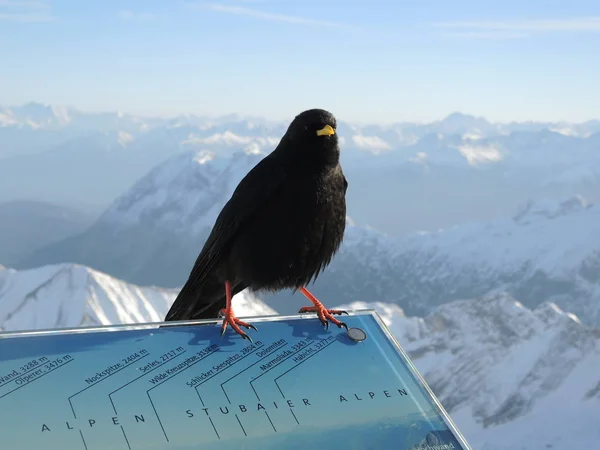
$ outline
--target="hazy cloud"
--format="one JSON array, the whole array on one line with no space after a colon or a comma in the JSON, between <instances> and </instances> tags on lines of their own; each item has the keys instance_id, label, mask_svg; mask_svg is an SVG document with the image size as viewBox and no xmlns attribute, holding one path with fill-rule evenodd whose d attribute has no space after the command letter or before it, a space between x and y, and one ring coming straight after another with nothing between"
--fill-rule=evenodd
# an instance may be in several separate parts
<instances>
[{"instance_id":1,"label":"hazy cloud","mask_svg":"<svg viewBox=\"0 0 600 450\"><path fill-rule=\"evenodd\" d=\"M54 20L54 18L51 14L51 8L47 3L40 1L0 0L0 21L27 22L48 22Z\"/></svg>"},{"instance_id":2,"label":"hazy cloud","mask_svg":"<svg viewBox=\"0 0 600 450\"><path fill-rule=\"evenodd\" d=\"M140 21L147 21L156 19L156 15L152 13L144 12L135 12L128 10L122 10L118 12L118 17L123 20Z\"/></svg>"},{"instance_id":3,"label":"hazy cloud","mask_svg":"<svg viewBox=\"0 0 600 450\"><path fill-rule=\"evenodd\" d=\"M271 13L240 6L224 5L213 3L194 3L190 6L224 13L251 17L263 20L291 23L301 25L334 28L352 30L356 31L360 28L336 22L325 21L297 16Z\"/></svg>"},{"instance_id":4,"label":"hazy cloud","mask_svg":"<svg viewBox=\"0 0 600 450\"><path fill-rule=\"evenodd\" d=\"M533 34L557 32L600 32L600 16L564 19L538 19L516 20L487 20L465 21L434 23L434 26L438 28L461 30L457 32L450 32L446 34L450 36L480 38L519 38L529 36Z\"/></svg>"},{"instance_id":5,"label":"hazy cloud","mask_svg":"<svg viewBox=\"0 0 600 450\"><path fill-rule=\"evenodd\" d=\"M9 8L48 8L49 5L41 1L31 1L9 0L0 0L0 7Z\"/></svg>"},{"instance_id":6,"label":"hazy cloud","mask_svg":"<svg viewBox=\"0 0 600 450\"><path fill-rule=\"evenodd\" d=\"M448 32L443 34L443 36L448 37L458 38L473 39L488 39L492 40L497 39L497 40L508 39L516 39L525 38L530 35L526 33L491 31L461 31L459 32Z\"/></svg>"}]
</instances>

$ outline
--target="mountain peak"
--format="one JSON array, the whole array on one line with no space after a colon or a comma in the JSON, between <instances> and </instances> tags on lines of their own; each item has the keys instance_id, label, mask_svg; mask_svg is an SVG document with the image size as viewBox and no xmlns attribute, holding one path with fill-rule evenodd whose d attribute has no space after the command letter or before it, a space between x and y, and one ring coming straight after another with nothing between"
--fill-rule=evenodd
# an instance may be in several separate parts
<instances>
[{"instance_id":1,"label":"mountain peak","mask_svg":"<svg viewBox=\"0 0 600 450\"><path fill-rule=\"evenodd\" d=\"M442 122L460 121L465 120L478 120L475 116L456 111L451 113L443 119L442 118Z\"/></svg>"},{"instance_id":2,"label":"mountain peak","mask_svg":"<svg viewBox=\"0 0 600 450\"><path fill-rule=\"evenodd\" d=\"M546 301L537 306L533 311L534 315L543 322L548 325L554 325L562 321L565 322L572 322L581 325L581 322L576 315L563 311L555 302Z\"/></svg>"},{"instance_id":3,"label":"mountain peak","mask_svg":"<svg viewBox=\"0 0 600 450\"><path fill-rule=\"evenodd\" d=\"M528 223L536 218L541 217L548 219L554 219L558 217L565 216L583 211L593 206L583 197L579 195L575 195L561 199L543 199L531 200L521 207L517 213L513 218L515 222L522 223Z\"/></svg>"},{"instance_id":4,"label":"mountain peak","mask_svg":"<svg viewBox=\"0 0 600 450\"><path fill-rule=\"evenodd\" d=\"M133 323L161 322L175 298L178 290L130 284L88 267L76 264L56 264L28 270L0 269L0 328L6 330L25 330ZM276 313L248 291L235 295L236 313L241 316L260 315L268 315Z\"/></svg>"},{"instance_id":5,"label":"mountain peak","mask_svg":"<svg viewBox=\"0 0 600 450\"><path fill-rule=\"evenodd\" d=\"M191 236L204 231L206 227L211 226L218 211L226 202L241 179L263 156L258 152L238 151L231 158L223 157L207 151L194 151L175 155L153 169L135 184L132 188L113 203L97 222L97 226L111 225L121 227L127 227L131 225L143 225L148 228L168 230L172 232L179 230Z\"/></svg>"},{"instance_id":6,"label":"mountain peak","mask_svg":"<svg viewBox=\"0 0 600 450\"><path fill-rule=\"evenodd\" d=\"M462 113L460 112L453 112L440 121L441 124L459 126L488 126L491 124L484 118Z\"/></svg>"}]
</instances>

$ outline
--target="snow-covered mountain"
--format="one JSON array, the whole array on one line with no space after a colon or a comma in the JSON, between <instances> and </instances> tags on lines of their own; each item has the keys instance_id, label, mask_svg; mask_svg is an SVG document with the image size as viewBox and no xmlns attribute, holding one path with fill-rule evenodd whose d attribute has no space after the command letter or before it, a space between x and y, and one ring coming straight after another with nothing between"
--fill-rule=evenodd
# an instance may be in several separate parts
<instances>
[{"instance_id":1,"label":"snow-covered mountain","mask_svg":"<svg viewBox=\"0 0 600 450\"><path fill-rule=\"evenodd\" d=\"M113 230L126 229L132 226L144 226L161 232L180 233L196 235L209 231L222 207L231 196L238 183L265 155L257 152L248 151L237 154L232 158L226 157L209 152L187 152L176 156L156 167L134 185L127 195L119 197L98 220L96 226ZM181 195L182 192L193 192L197 195Z\"/></svg>"},{"instance_id":2,"label":"snow-covered mountain","mask_svg":"<svg viewBox=\"0 0 600 450\"><path fill-rule=\"evenodd\" d=\"M0 328L7 331L58 328L126 323L155 322L162 321L175 298L178 290L153 287L143 287L127 283L84 266L69 264L59 264L28 270L18 271L0 266ZM276 312L247 292L242 292L234 297L233 302L238 316L269 315Z\"/></svg>"},{"instance_id":3,"label":"snow-covered mountain","mask_svg":"<svg viewBox=\"0 0 600 450\"><path fill-rule=\"evenodd\" d=\"M554 303L544 302L532 311L505 293L477 299L456 301L442 305L424 317L407 317L396 304L357 302L337 305L333 298L331 306L349 309L376 309L451 415L474 449L493 450L538 450L548 448L564 450L593 448L600 438L597 418L600 413L600 332L582 324L576 316L562 311ZM23 271L0 268L0 328L7 330L36 329L160 321L176 295L176 290L135 286L82 266L64 264ZM245 291L234 297L236 312L239 317L275 314L273 310Z\"/></svg>"},{"instance_id":4,"label":"snow-covered mountain","mask_svg":"<svg viewBox=\"0 0 600 450\"><path fill-rule=\"evenodd\" d=\"M578 196L562 201L530 202L514 216L493 221L468 223L435 232L393 237L359 226L349 226L342 248L330 267L316 283L316 290L326 298L378 301L393 298L411 314L424 314L444 300L476 297L497 289L506 290L518 296L526 305L534 307L547 297L591 323L600 323L600 285L596 273L600 268L600 249L596 235L600 225L600 211ZM158 167L115 202L87 232L45 248L24 263L30 267L59 262L79 262L133 282L176 287L182 285L219 211L239 181L261 156L254 154L241 154L232 159L216 158L204 153L186 153ZM288 313L295 309L298 302L285 293L264 297L274 307Z\"/></svg>"},{"instance_id":5,"label":"snow-covered mountain","mask_svg":"<svg viewBox=\"0 0 600 450\"><path fill-rule=\"evenodd\" d=\"M172 120L136 117L118 113L86 114L70 108L59 108L47 105L29 104L16 108L0 108L0 201L31 199L78 207L96 207L99 213L115 199L156 165L181 152L209 150L224 155L237 151L249 151L272 150L285 130L286 123L272 124L255 120L231 117L220 119L206 119L195 117L177 118Z\"/></svg>"},{"instance_id":6,"label":"snow-covered mountain","mask_svg":"<svg viewBox=\"0 0 600 450\"><path fill-rule=\"evenodd\" d=\"M0 127L11 127L52 130L118 131L139 132L162 128L170 129L192 127L200 133L195 137L202 138L211 137L218 140L219 136L226 137L223 133L229 132L232 136L245 134L241 130L253 130L259 134L269 129L278 130L274 135L279 136L289 121L271 121L258 117L244 117L234 114L219 117L188 114L167 118L133 115L118 111L112 112L85 112L71 106L43 104L36 102L31 102L21 105L7 106L0 105ZM600 131L600 120L593 120L581 123L558 123L532 122L492 123L481 117L455 112L442 119L430 123L398 122L385 125L369 124L358 125L342 120L340 130L343 135L354 130L348 143L354 141L357 146L364 149L381 150L386 149L383 143L396 147L400 145L408 145L428 134L455 135L476 138L481 138L509 134L516 131L528 131L533 132L546 129L566 135L585 137ZM211 131L211 135L202 134L202 131Z\"/></svg>"},{"instance_id":7,"label":"snow-covered mountain","mask_svg":"<svg viewBox=\"0 0 600 450\"><path fill-rule=\"evenodd\" d=\"M116 130L141 131L162 121L161 119L149 118L142 118L119 112L86 113L70 106L44 104L36 102L30 102L25 104L16 106L0 106L0 127L13 127L34 130L66 130L71 132L76 131L112 131Z\"/></svg>"},{"instance_id":8,"label":"snow-covered mountain","mask_svg":"<svg viewBox=\"0 0 600 450\"><path fill-rule=\"evenodd\" d=\"M579 124L523 123L498 124L489 122L483 118L456 113L432 123L356 124L344 121L343 112L337 112L344 167L356 184L352 184L348 195L355 219L393 233L449 225L465 219L486 219L498 213L506 213L527 196L580 193L596 197L600 181L600 166L597 149L600 145L600 120ZM0 201L31 199L73 206L94 206L101 211L153 167L178 153L186 151L210 151L225 157L243 151L271 151L285 132L289 119L275 122L253 117L227 116L214 118L189 115L172 118L139 117L121 113L84 113L73 108L32 103L22 106L0 108ZM403 222L373 209L373 197L385 202L396 201L410 208ZM437 207L427 208L408 194L424 194L428 204L435 203ZM493 209L483 196L497 198ZM475 185L480 195L471 199ZM499 189L510 185L504 194Z\"/></svg>"},{"instance_id":9,"label":"snow-covered mountain","mask_svg":"<svg viewBox=\"0 0 600 450\"><path fill-rule=\"evenodd\" d=\"M583 124L492 124L480 118L455 114L433 124L356 125L340 123L349 188L349 212L359 225L349 225L341 251L311 289L328 307L351 303L350 308L376 307L475 448L486 450L595 449L600 439L597 418L600 412L600 333L587 325L600 326L600 207L571 193L600 193L600 121ZM127 189L86 232L41 249L18 267L44 267L17 271L0 267L0 327L9 330L161 320L186 277L219 210L241 178L280 137L286 124L238 117L210 118L184 116L173 119L143 119L116 114L103 117L29 104L25 109L0 110L0 193L27 192L27 197L60 195L101 204ZM235 300L239 316L295 312L305 299L286 292L256 300L242 293ZM437 229L444 218L443 230L392 236L361 225L365 223L396 230ZM564 198L563 200L531 201L515 212L513 205L528 197ZM465 218L485 216L486 220L464 222Z\"/></svg>"},{"instance_id":10,"label":"snow-covered mountain","mask_svg":"<svg viewBox=\"0 0 600 450\"><path fill-rule=\"evenodd\" d=\"M580 197L569 197L564 201L538 201L529 203L512 216L489 221L469 222L435 232L422 232L394 237L360 226L349 226L341 251L316 283L315 289L325 298L341 298L345 301L388 301L391 297L410 314L425 314L443 301L476 297L498 289L513 293L527 306L534 307L548 298L591 323L600 323L600 247L596 233L600 226L600 211L597 206L589 205ZM263 155L245 151L228 158L201 152L189 152L177 156L158 166L115 202L90 229L84 233L43 248L17 266L23 268L65 262L74 262L86 265L134 283L178 287L182 285L220 210L241 178ZM295 311L300 300L286 292L274 296L266 295L265 300L276 309L286 313Z\"/></svg>"},{"instance_id":11,"label":"snow-covered mountain","mask_svg":"<svg viewBox=\"0 0 600 450\"><path fill-rule=\"evenodd\" d=\"M564 312L551 302L543 302L532 311L508 295L499 294L474 300L455 301L441 306L425 317L406 317L400 307L384 303L353 303L339 307L350 309L376 309L417 367L474 449L489 450L537 450L546 449L563 450L596 448L600 438L598 423L600 412L600 330L587 327L574 315Z\"/></svg>"},{"instance_id":12,"label":"snow-covered mountain","mask_svg":"<svg viewBox=\"0 0 600 450\"><path fill-rule=\"evenodd\" d=\"M189 271L220 210L244 175L259 161L261 155L251 152L240 153L233 158L227 158L204 152L187 152L176 156L158 166L134 185L126 194L118 198L86 232L40 249L16 267L25 268L63 262L77 262L111 274L128 281L144 285L156 285L176 288L182 286Z\"/></svg>"},{"instance_id":13,"label":"snow-covered mountain","mask_svg":"<svg viewBox=\"0 0 600 450\"><path fill-rule=\"evenodd\" d=\"M600 228L600 207L586 203L581 197L575 197L562 201L530 202L514 216L493 221L467 223L435 232L422 232L399 237L390 237L376 231L355 226L348 227L341 251L316 283L315 291L325 298L359 299L363 301L393 301L400 305L410 314L425 314L443 302L466 298L474 298L496 290L509 292L529 307L535 307L547 300L555 302L562 308L577 314L586 323L600 326L600 240L597 235ZM286 302L279 293L275 298L264 296L267 303Z\"/></svg>"}]
</instances>

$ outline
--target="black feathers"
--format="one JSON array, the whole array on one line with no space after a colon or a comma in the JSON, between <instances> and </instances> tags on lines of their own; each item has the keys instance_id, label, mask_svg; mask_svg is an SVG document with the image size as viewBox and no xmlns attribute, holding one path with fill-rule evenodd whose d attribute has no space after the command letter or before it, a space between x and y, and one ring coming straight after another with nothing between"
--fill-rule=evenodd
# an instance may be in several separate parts
<instances>
[{"instance_id":1,"label":"black feathers","mask_svg":"<svg viewBox=\"0 0 600 450\"><path fill-rule=\"evenodd\" d=\"M344 235L346 210L345 196L347 183L339 163L339 151L335 117L327 111L316 109L302 112L294 119L276 149L257 164L242 180L220 213L211 232L192 269L189 278L166 316L166 321L217 317L218 312L226 306L224 283L230 281L233 296L248 286L252 291L263 290L297 289L314 280L329 263L341 244Z\"/></svg>"}]
</instances>

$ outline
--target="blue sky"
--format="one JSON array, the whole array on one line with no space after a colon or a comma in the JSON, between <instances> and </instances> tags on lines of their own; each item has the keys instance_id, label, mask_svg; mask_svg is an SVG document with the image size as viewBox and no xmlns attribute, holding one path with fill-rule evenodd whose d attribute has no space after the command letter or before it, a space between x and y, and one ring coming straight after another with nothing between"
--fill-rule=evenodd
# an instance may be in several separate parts
<instances>
[{"instance_id":1,"label":"blue sky","mask_svg":"<svg viewBox=\"0 0 600 450\"><path fill-rule=\"evenodd\" d=\"M432 121L455 111L484 116L492 120L558 120L581 121L600 117L600 2L596 0L515 1L427 0L257 0L198 1L162 0L0 0L0 104L10 105L33 101L71 105L87 111L118 110L144 115L211 114L239 113L277 119L290 117L306 108L326 107L342 119L361 122Z\"/></svg>"}]
</instances>

